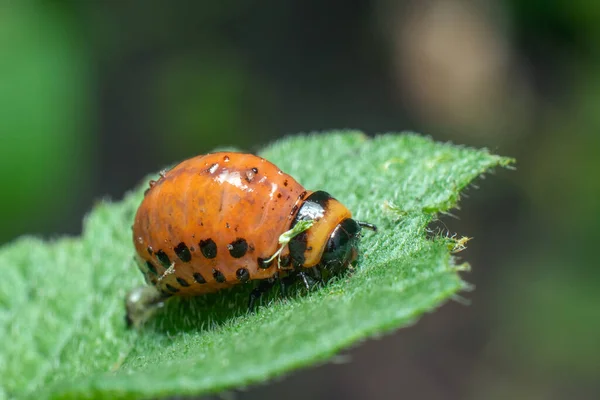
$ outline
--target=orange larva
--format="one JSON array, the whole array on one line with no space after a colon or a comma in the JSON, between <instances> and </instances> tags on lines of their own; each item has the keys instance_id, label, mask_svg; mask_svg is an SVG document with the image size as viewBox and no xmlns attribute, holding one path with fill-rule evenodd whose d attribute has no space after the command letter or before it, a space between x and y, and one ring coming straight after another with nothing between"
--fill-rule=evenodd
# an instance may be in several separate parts
<instances>
[{"instance_id":1,"label":"orange larva","mask_svg":"<svg viewBox=\"0 0 600 400\"><path fill-rule=\"evenodd\" d=\"M148 310L171 296L195 296L217 291L258 279L262 283L250 294L250 305L279 278L301 278L306 285L313 278L319 280L322 272L335 273L345 268L356 259L361 226L376 229L373 225L353 220L350 211L324 191L308 192L293 178L268 161L255 155L230 152L219 152L189 159L162 173L158 181L152 181L136 214L133 229L133 237L138 265L149 286L131 292L127 298L128 323L137 325L147 318ZM279 243L280 235L294 228L300 221L312 221L312 226L296 235L284 245ZM272 257L279 251L279 258Z\"/></svg>"}]
</instances>

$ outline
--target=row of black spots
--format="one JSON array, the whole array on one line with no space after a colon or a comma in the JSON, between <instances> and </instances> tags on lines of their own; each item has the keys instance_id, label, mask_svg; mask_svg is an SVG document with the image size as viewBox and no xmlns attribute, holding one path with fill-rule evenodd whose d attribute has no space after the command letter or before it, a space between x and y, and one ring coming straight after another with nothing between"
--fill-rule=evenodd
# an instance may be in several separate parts
<instances>
[{"instance_id":1,"label":"row of black spots","mask_svg":"<svg viewBox=\"0 0 600 400\"><path fill-rule=\"evenodd\" d=\"M201 251L205 258L210 259L217 257L217 247L215 242L211 239L210 239L200 241L199 246ZM184 262L190 262L192 258L192 251L195 251L194 247L188 248L184 242L180 242L174 249L175 253L180 260ZM171 267L171 261L168 255L162 250L158 250L155 254L160 263L166 268ZM147 251L151 252L151 248L149 246Z\"/></svg>"},{"instance_id":2,"label":"row of black spots","mask_svg":"<svg viewBox=\"0 0 600 400\"><path fill-rule=\"evenodd\" d=\"M243 283L247 282L250 278L250 274L247 268L239 268L236 272L236 278L242 283ZM217 283L222 283L226 282L226 278L222 272L218 270L214 269L213 270L213 277Z\"/></svg>"},{"instance_id":3,"label":"row of black spots","mask_svg":"<svg viewBox=\"0 0 600 400\"><path fill-rule=\"evenodd\" d=\"M236 272L236 276L237 280L241 283L247 283L250 279L250 272L245 268L239 268ZM217 283L225 283L226 279L223 273L219 270L213 269L213 277ZM199 284L205 284L207 283L203 276L200 273L196 272L193 275L194 280ZM179 289L168 283L164 285L168 292L172 294L179 292ZM190 287L190 283L185 279L180 277L176 277L177 282L183 287ZM156 279L152 279L153 284L156 284Z\"/></svg>"},{"instance_id":4,"label":"row of black spots","mask_svg":"<svg viewBox=\"0 0 600 400\"><path fill-rule=\"evenodd\" d=\"M230 255L235 258L240 258L245 255L249 248L248 244L245 239L239 238L227 245ZM211 238L199 242L199 248L204 257L211 260L217 256L217 245ZM190 262L192 258L192 251L184 242L180 242L174 249L175 253L180 260L184 262ZM165 270L171 266L171 261L168 255L162 250L160 250L155 253L157 259L164 266ZM152 250L151 247L148 247L149 254Z\"/></svg>"},{"instance_id":5,"label":"row of black spots","mask_svg":"<svg viewBox=\"0 0 600 400\"><path fill-rule=\"evenodd\" d=\"M250 272L245 268L239 268L235 273L236 278L242 283L247 283L250 279ZM221 271L213 268L213 277L217 283L225 283L227 280ZM206 281L202 275L198 272L194 272L194 279L199 283L206 283Z\"/></svg>"},{"instance_id":6,"label":"row of black spots","mask_svg":"<svg viewBox=\"0 0 600 400\"><path fill-rule=\"evenodd\" d=\"M240 258L244 256L251 247L248 244L246 240L242 238L238 238L226 246L231 256L235 258ZM211 238L204 240L200 241L199 245L202 253L206 258L211 259L216 257L218 252L217 245Z\"/></svg>"},{"instance_id":7,"label":"row of black spots","mask_svg":"<svg viewBox=\"0 0 600 400\"><path fill-rule=\"evenodd\" d=\"M249 279L249 273L245 268L240 268L236 273L236 275L240 281L244 282ZM227 281L223 273L219 270L213 269L213 277L217 283L223 283ZM192 274L194 279L198 284L207 284L205 279L200 273L196 272ZM190 287L190 283L182 277L176 277L176 280L181 287ZM164 285L170 292L175 293L179 291L178 289L174 287L169 284Z\"/></svg>"}]
</instances>

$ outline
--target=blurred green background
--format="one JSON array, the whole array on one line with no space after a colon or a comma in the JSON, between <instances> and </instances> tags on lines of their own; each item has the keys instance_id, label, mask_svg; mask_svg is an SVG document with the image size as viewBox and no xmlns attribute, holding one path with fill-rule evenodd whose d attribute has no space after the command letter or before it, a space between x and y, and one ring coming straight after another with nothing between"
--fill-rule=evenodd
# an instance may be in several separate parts
<instances>
[{"instance_id":1,"label":"blurred green background","mask_svg":"<svg viewBox=\"0 0 600 400\"><path fill-rule=\"evenodd\" d=\"M0 200L0 242L5 243L25 233L53 237L80 232L82 216L103 196L118 199L150 172L187 157L229 144L252 152L283 135L314 130L357 128L371 134L387 131L414 130L444 141L483 147L518 159L517 171L500 171L469 190L455 218L442 219L450 231L474 237L463 255L475 268L465 277L477 290L463 295L472 302L468 307L453 301L415 326L344 352L344 362L300 371L280 381L241 392L238 398L393 399L596 399L600 396L600 263L594 249L600 239L600 22L600 3L580 0L440 0L418 1L367 0L161 1L0 1L0 180L4 183Z\"/></svg>"}]
</instances>

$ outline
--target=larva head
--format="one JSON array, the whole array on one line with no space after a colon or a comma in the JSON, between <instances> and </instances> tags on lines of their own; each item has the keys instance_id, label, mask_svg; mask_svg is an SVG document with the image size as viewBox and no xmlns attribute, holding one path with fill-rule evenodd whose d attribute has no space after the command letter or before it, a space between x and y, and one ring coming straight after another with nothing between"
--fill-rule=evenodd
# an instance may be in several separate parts
<instances>
[{"instance_id":1,"label":"larva head","mask_svg":"<svg viewBox=\"0 0 600 400\"><path fill-rule=\"evenodd\" d=\"M356 260L358 256L358 245L360 237L361 227L354 219L347 218L336 226L330 236L324 249L320 264L332 273L336 273L345 268Z\"/></svg>"},{"instance_id":2,"label":"larva head","mask_svg":"<svg viewBox=\"0 0 600 400\"><path fill-rule=\"evenodd\" d=\"M292 227L300 220L313 220L313 225L309 229L293 238L289 244L290 256L294 267L312 267L319 266L335 273L347 267L356 260L358 253L357 248L360 237L361 226L373 227L372 225L358 222L351 218L351 212L342 204L324 191L317 191L310 194L305 200L299 209L293 222Z\"/></svg>"}]
</instances>

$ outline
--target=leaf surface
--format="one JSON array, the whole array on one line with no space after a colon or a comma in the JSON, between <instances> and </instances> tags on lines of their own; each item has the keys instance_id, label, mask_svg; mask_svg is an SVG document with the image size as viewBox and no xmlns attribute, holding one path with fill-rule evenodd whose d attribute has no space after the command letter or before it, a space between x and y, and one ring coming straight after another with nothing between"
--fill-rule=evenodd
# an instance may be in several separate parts
<instances>
[{"instance_id":1,"label":"leaf surface","mask_svg":"<svg viewBox=\"0 0 600 400\"><path fill-rule=\"evenodd\" d=\"M365 232L361 244L361 257L356 270L308 293L298 285L284 301L275 294L266 297L257 313L245 313L250 284L226 292L192 299L172 299L140 333L125 329L123 299L128 290L144 282L133 262L131 224L146 183L118 202L100 201L85 220L82 237L44 241L27 236L0 248L3 278L0 282L0 398L124 398L128 399L209 393L267 380L303 366L323 362L342 349L368 337L411 324L423 313L431 311L465 287L450 251L457 243L445 236L428 237L426 228L439 212L447 212L456 205L461 191L474 179L495 166L507 166L513 161L478 150L438 143L414 134L386 134L370 139L359 132L342 131L325 134L293 136L275 143L260 153L309 189L327 191L351 209L356 219L377 224L380 232Z\"/></svg>"}]
</instances>

